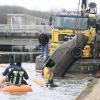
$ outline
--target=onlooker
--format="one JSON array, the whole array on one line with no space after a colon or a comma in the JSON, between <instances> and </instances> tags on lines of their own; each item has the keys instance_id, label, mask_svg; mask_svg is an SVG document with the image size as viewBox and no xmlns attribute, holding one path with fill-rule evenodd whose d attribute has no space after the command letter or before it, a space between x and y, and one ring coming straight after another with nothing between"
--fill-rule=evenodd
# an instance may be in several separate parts
<instances>
[{"instance_id":1,"label":"onlooker","mask_svg":"<svg viewBox=\"0 0 100 100\"><path fill-rule=\"evenodd\" d=\"M49 36L48 35L44 33L40 33L39 38L39 42L41 46L42 56L43 57L44 56L48 57L48 48Z\"/></svg>"}]
</instances>

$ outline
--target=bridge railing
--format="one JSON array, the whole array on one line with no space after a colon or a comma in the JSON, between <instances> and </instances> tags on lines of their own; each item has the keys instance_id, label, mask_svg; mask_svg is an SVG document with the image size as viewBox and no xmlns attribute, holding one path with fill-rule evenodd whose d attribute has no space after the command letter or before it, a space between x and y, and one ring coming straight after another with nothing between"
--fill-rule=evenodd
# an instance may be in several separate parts
<instances>
[{"instance_id":1,"label":"bridge railing","mask_svg":"<svg viewBox=\"0 0 100 100\"><path fill-rule=\"evenodd\" d=\"M43 32L47 32L48 33L49 32L50 34L51 28L49 25L16 25L4 24L0 24L0 32L11 33L23 33L21 32L30 33L37 33L41 31Z\"/></svg>"}]
</instances>

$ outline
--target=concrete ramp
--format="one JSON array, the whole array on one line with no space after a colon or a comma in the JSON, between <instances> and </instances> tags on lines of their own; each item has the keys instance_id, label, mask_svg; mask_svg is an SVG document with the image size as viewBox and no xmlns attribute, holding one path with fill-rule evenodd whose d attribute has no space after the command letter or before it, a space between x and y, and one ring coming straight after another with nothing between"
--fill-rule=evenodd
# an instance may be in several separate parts
<instances>
[{"instance_id":1,"label":"concrete ramp","mask_svg":"<svg viewBox=\"0 0 100 100\"><path fill-rule=\"evenodd\" d=\"M46 65L49 61L50 60L52 59L55 63L54 71L54 75L57 77L61 77L64 76L64 75L70 67L72 63L73 63L77 60L80 59L82 51L82 50L86 44L88 39L87 38L87 37L82 34L79 34L77 35L71 40L64 43L58 47L56 51L55 51L53 55L50 56L50 59L49 57L45 64Z\"/></svg>"}]
</instances>

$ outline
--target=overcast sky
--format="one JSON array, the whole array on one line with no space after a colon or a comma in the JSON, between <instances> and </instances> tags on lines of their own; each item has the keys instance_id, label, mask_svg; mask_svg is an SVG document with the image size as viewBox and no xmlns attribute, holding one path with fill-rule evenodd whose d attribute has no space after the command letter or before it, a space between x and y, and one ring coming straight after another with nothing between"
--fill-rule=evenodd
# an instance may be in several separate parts
<instances>
[{"instance_id":1,"label":"overcast sky","mask_svg":"<svg viewBox=\"0 0 100 100\"><path fill-rule=\"evenodd\" d=\"M0 5L4 5L19 6L23 7L33 10L48 11L56 9L64 8L68 10L71 9L69 10L77 9L78 8L78 4L79 0L0 0ZM89 2L93 1L92 2L94 1L99 5L97 6L99 11L100 7L100 0L88 0Z\"/></svg>"}]
</instances>

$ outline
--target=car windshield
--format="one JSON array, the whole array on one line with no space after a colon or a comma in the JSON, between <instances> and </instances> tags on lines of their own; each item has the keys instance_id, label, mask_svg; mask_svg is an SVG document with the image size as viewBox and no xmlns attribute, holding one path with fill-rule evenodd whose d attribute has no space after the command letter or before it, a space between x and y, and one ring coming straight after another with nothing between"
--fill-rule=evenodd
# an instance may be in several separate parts
<instances>
[{"instance_id":1,"label":"car windshield","mask_svg":"<svg viewBox=\"0 0 100 100\"><path fill-rule=\"evenodd\" d=\"M75 18L77 17L64 17L60 16L57 16L53 17L53 27L56 28L63 28L76 29L87 29L88 25L88 18L79 17Z\"/></svg>"}]
</instances>

